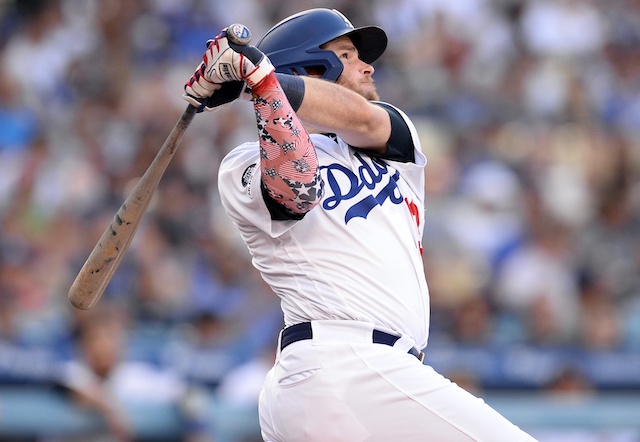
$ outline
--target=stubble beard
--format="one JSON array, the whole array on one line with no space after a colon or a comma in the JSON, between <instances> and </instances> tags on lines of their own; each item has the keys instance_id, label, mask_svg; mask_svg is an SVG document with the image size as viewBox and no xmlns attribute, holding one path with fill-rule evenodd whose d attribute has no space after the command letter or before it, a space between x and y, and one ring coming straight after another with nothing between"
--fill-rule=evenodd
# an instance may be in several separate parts
<instances>
[{"instance_id":1,"label":"stubble beard","mask_svg":"<svg viewBox=\"0 0 640 442\"><path fill-rule=\"evenodd\" d=\"M378 101L380 98L375 84L372 80L368 82L357 83L350 81L345 81L341 76L338 80L338 84L340 84L357 93L362 96L369 101Z\"/></svg>"}]
</instances>

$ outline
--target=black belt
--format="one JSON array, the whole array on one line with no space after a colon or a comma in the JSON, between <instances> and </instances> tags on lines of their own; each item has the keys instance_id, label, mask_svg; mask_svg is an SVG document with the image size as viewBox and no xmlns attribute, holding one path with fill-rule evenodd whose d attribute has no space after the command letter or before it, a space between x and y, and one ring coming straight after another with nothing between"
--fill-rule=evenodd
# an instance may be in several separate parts
<instances>
[{"instance_id":1,"label":"black belt","mask_svg":"<svg viewBox=\"0 0 640 442\"><path fill-rule=\"evenodd\" d=\"M311 323L309 322L303 322L287 327L283 329L281 341L281 350L282 350L292 343L303 340L312 339L313 335ZM374 329L372 335L372 342L375 343L393 346L400 337ZM407 352L414 356L422 362L424 361L424 353L414 347Z\"/></svg>"}]
</instances>

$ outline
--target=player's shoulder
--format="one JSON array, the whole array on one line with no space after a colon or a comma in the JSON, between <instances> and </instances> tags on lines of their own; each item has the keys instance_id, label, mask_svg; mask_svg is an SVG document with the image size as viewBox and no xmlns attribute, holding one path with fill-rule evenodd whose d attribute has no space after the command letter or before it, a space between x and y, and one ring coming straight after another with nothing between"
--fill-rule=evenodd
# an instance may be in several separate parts
<instances>
[{"instance_id":1,"label":"player's shoulder","mask_svg":"<svg viewBox=\"0 0 640 442\"><path fill-rule=\"evenodd\" d=\"M242 144L232 149L224 156L221 162L221 168L227 169L249 162L255 162L259 161L259 143L256 141L250 141Z\"/></svg>"},{"instance_id":2,"label":"player's shoulder","mask_svg":"<svg viewBox=\"0 0 640 442\"><path fill-rule=\"evenodd\" d=\"M256 142L246 142L234 148L225 155L220 163L218 170L218 184L221 189L240 180L245 188L247 177L251 177L259 162L259 144Z\"/></svg>"},{"instance_id":3,"label":"player's shoulder","mask_svg":"<svg viewBox=\"0 0 640 442\"><path fill-rule=\"evenodd\" d=\"M371 101L375 104L384 108L392 117L392 119L403 121L409 130L411 135L414 140L418 141L417 131L416 127L411 117L398 107L392 104L386 102L380 101Z\"/></svg>"},{"instance_id":4,"label":"player's shoulder","mask_svg":"<svg viewBox=\"0 0 640 442\"><path fill-rule=\"evenodd\" d=\"M259 145L258 141L249 141L241 144L237 146L232 149L225 155L225 159L228 158L232 158L240 156L245 156L258 155L259 151Z\"/></svg>"},{"instance_id":5,"label":"player's shoulder","mask_svg":"<svg viewBox=\"0 0 640 442\"><path fill-rule=\"evenodd\" d=\"M422 151L419 135L416 126L412 120L406 113L396 106L386 102L378 101L372 101L372 103L384 108L390 114L392 129L391 137L388 142L388 152L382 157L392 160L404 162L422 162L415 156L416 152Z\"/></svg>"},{"instance_id":6,"label":"player's shoulder","mask_svg":"<svg viewBox=\"0 0 640 442\"><path fill-rule=\"evenodd\" d=\"M371 101L371 103L375 104L387 110L387 111L397 115L404 120L410 124L413 125L411 118L403 111L397 106L387 102L381 101Z\"/></svg>"}]
</instances>

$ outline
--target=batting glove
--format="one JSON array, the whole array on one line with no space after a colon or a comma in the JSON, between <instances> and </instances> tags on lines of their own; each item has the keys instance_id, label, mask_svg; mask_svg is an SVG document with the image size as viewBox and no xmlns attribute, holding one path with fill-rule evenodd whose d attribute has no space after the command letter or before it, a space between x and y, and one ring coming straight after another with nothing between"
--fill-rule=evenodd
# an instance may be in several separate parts
<instances>
[{"instance_id":1,"label":"batting glove","mask_svg":"<svg viewBox=\"0 0 640 442\"><path fill-rule=\"evenodd\" d=\"M214 39L207 42L208 50L203 59L207 66L203 74L206 79L214 83L220 83L234 81L245 81L250 88L255 87L268 75L275 70L269 59L258 49L253 46L230 43L226 37L226 29L224 29L221 34Z\"/></svg>"},{"instance_id":2,"label":"batting glove","mask_svg":"<svg viewBox=\"0 0 640 442\"><path fill-rule=\"evenodd\" d=\"M236 100L250 101L252 97L252 94L245 83L240 81L234 81L221 84L219 89L215 90L214 94L205 98L197 98L185 92L186 93L182 97L192 105L197 108L196 112L199 113L203 111L215 111L224 105L232 102Z\"/></svg>"},{"instance_id":3,"label":"batting glove","mask_svg":"<svg viewBox=\"0 0 640 442\"><path fill-rule=\"evenodd\" d=\"M244 84L251 88L259 84L264 78L275 70L269 59L255 47L230 44L226 36L226 28L212 40L207 41L207 50L204 55L202 62L185 85L183 98L199 110L212 110L221 105L237 99L241 95L247 99L251 96L245 91Z\"/></svg>"}]
</instances>

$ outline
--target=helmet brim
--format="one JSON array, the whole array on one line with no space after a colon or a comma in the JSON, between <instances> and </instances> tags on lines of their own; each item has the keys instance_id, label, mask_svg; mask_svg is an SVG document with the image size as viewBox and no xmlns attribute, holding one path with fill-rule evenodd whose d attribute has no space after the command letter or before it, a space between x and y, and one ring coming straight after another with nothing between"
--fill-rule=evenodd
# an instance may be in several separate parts
<instances>
[{"instance_id":1,"label":"helmet brim","mask_svg":"<svg viewBox=\"0 0 640 442\"><path fill-rule=\"evenodd\" d=\"M382 55L386 49L388 41L386 34L380 27L374 26L366 26L357 28L345 34L347 36L351 39L359 54L360 59L366 63L370 64L377 60Z\"/></svg>"}]
</instances>

